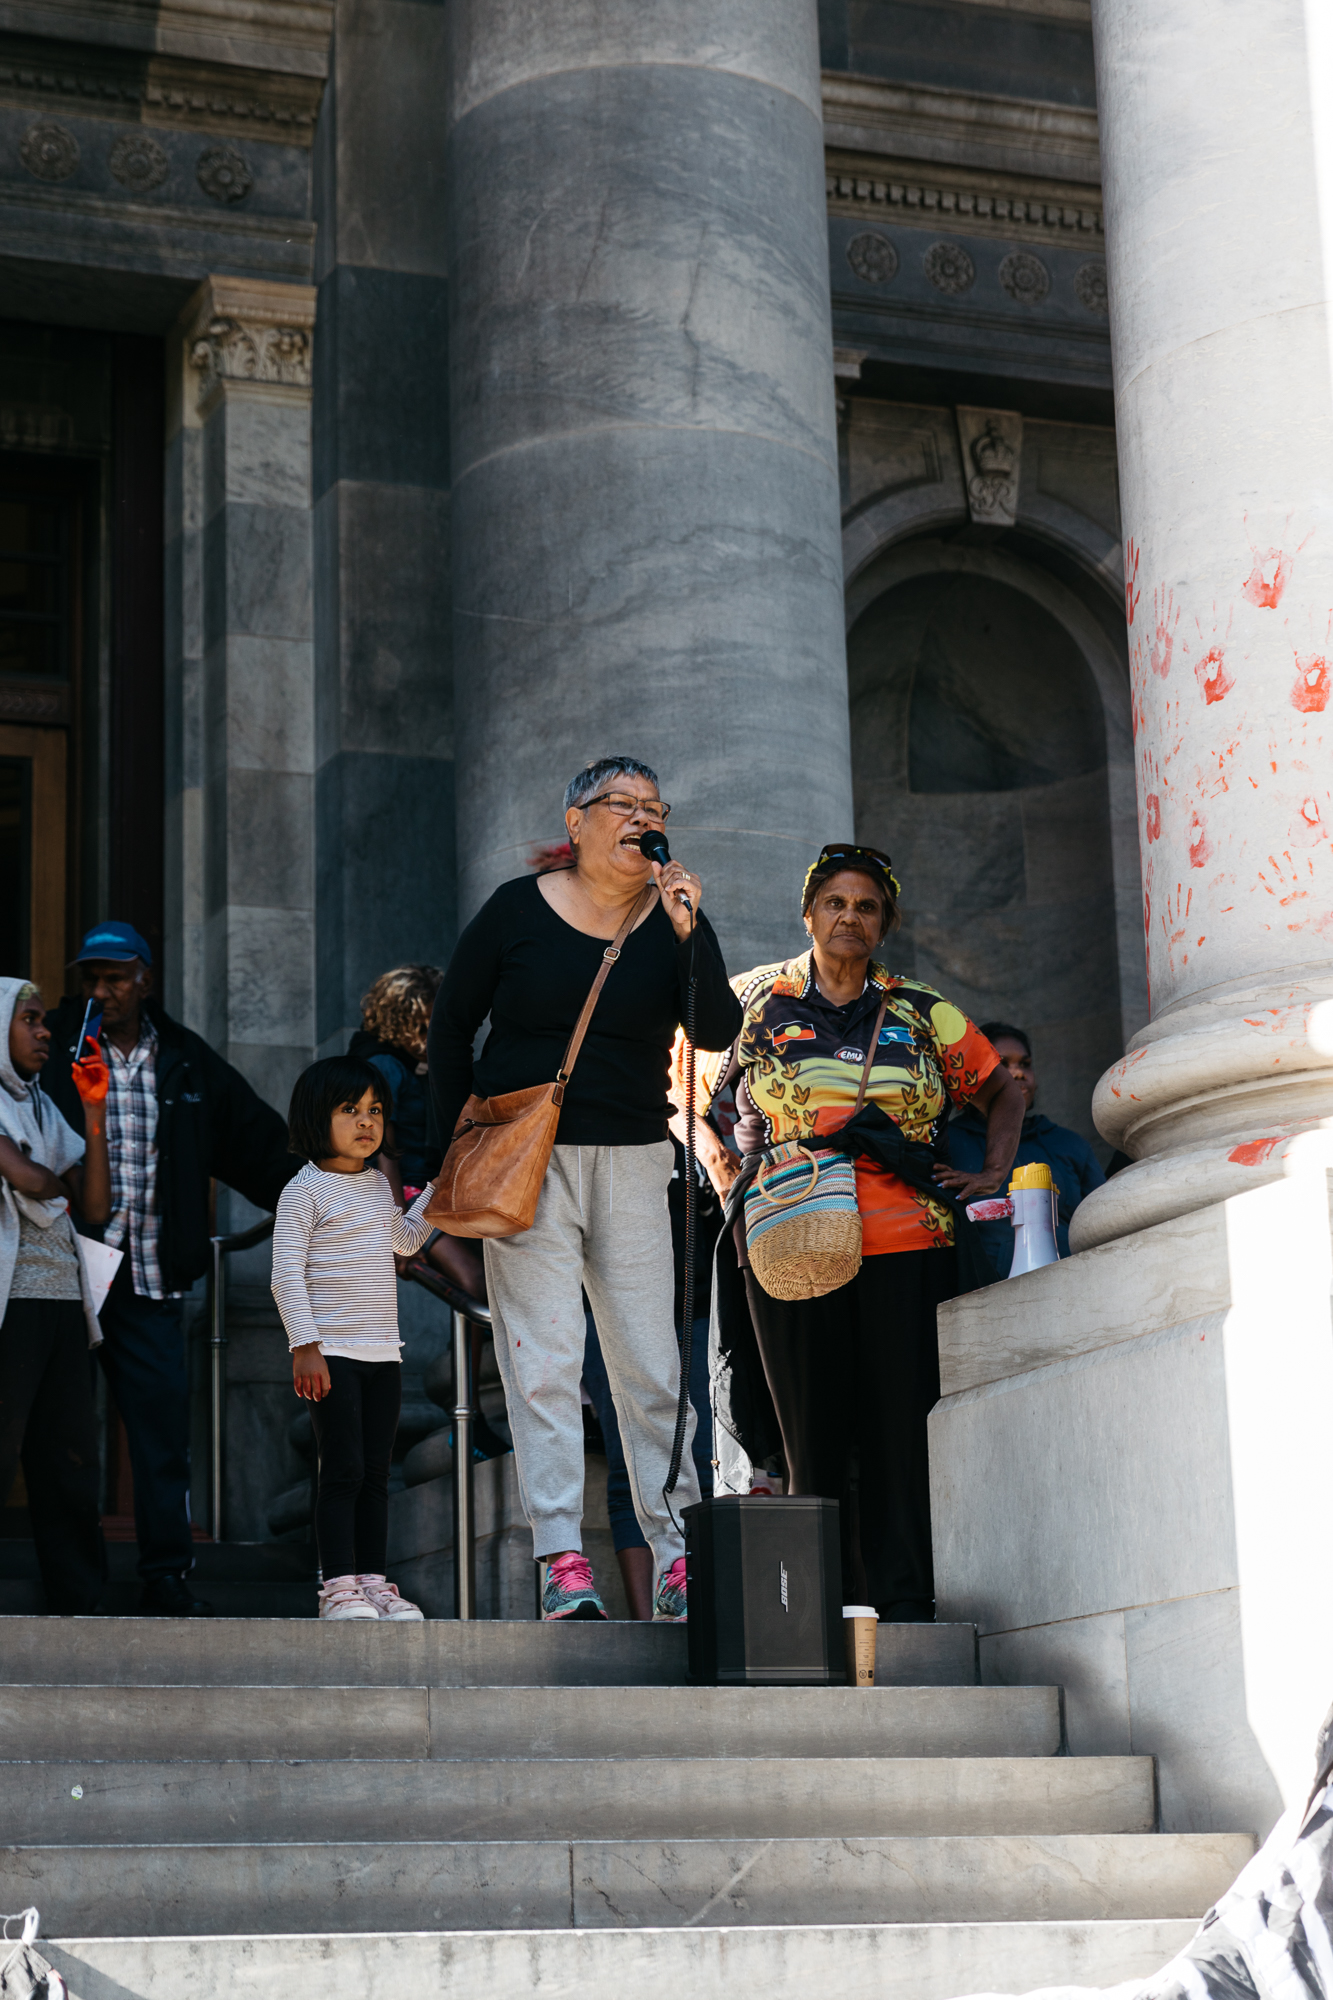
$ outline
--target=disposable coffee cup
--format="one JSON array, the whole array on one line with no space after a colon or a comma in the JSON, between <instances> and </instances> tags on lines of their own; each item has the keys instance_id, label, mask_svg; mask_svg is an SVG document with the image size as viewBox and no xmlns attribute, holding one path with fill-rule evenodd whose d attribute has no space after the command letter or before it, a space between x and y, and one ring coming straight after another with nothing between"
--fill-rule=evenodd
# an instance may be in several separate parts
<instances>
[{"instance_id":1,"label":"disposable coffee cup","mask_svg":"<svg viewBox=\"0 0 1333 2000\"><path fill-rule=\"evenodd\" d=\"M843 1612L847 1683L859 1687L874 1686L876 1640L878 1617L874 1607L865 1605L843 1605Z\"/></svg>"}]
</instances>

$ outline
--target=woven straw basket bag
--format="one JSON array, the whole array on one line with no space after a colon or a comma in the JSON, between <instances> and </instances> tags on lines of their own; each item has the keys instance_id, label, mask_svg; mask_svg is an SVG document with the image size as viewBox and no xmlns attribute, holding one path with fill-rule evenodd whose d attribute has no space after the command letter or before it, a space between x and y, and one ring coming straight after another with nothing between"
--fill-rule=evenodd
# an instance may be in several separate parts
<instances>
[{"instance_id":1,"label":"woven straw basket bag","mask_svg":"<svg viewBox=\"0 0 1333 2000\"><path fill-rule=\"evenodd\" d=\"M857 1204L854 1160L842 1153L793 1141L773 1147L745 1195L746 1250L753 1275L769 1295L786 1301L821 1297L854 1279L862 1260L862 1228ZM872 1029L852 1118L863 1108L888 997L881 1004Z\"/></svg>"},{"instance_id":2,"label":"woven straw basket bag","mask_svg":"<svg viewBox=\"0 0 1333 2000\"><path fill-rule=\"evenodd\" d=\"M785 1301L818 1298L850 1281L860 1269L863 1231L857 1206L854 1161L840 1153L792 1142L775 1148L745 1195L746 1246L750 1269L768 1295Z\"/></svg>"}]
</instances>

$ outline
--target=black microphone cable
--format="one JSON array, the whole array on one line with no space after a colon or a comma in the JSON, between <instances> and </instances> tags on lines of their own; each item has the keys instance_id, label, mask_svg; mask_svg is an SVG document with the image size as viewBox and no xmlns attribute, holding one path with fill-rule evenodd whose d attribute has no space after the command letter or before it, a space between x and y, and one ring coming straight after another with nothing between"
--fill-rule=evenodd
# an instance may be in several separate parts
<instances>
[{"instance_id":1,"label":"black microphone cable","mask_svg":"<svg viewBox=\"0 0 1333 2000\"><path fill-rule=\"evenodd\" d=\"M696 1072L695 1024L696 974L695 968L697 916L688 897L682 897L690 914L690 944L685 1011L686 1057L685 1219L686 1231L680 1383L674 1436L668 1474L661 1492L674 1528L682 1532L670 1503L679 1477L689 1405L689 1385L692 1356L697 1245L697 1169L694 1139ZM639 837L640 852L662 867L671 860L665 834L659 829L651 829Z\"/></svg>"},{"instance_id":2,"label":"black microphone cable","mask_svg":"<svg viewBox=\"0 0 1333 2000\"><path fill-rule=\"evenodd\" d=\"M686 998L686 1023L685 1258L683 1293L683 1321L681 1341L681 1376L672 1452L663 1497L674 1526L683 1533L670 1504L679 1477L689 1405L689 1388L693 1338L697 1233L697 1174L694 1135L696 1073L695 1024L696 975L695 970L696 917L691 907L690 950Z\"/></svg>"}]
</instances>

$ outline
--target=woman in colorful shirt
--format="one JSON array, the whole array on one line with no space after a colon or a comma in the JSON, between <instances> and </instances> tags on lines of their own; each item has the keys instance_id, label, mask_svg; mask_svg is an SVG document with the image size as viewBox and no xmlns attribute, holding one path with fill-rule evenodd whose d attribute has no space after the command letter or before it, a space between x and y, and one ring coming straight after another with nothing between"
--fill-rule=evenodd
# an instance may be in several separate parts
<instances>
[{"instance_id":1,"label":"woman in colorful shirt","mask_svg":"<svg viewBox=\"0 0 1333 2000\"><path fill-rule=\"evenodd\" d=\"M957 1291L951 1208L864 1157L856 1159L863 1262L854 1280L819 1298L787 1302L769 1296L747 1268L744 1282L754 1333L781 1434L790 1493L838 1498L842 1504L844 1593L876 1605L882 1620L922 1622L934 1619L926 1419L940 1393L935 1308ZM880 1005L886 1005L865 1094L911 1139L934 1147L951 1108L971 1104L987 1116L986 1157L980 1173L936 1166L935 1181L964 1203L998 1191L1012 1160L1024 1109L1020 1091L972 1021L938 992L888 971L871 954L900 920L890 860L876 849L839 843L825 847L806 878L801 908L812 948L798 958L754 969L731 980L745 1012L739 1041L721 1056L698 1055L697 1109L728 1080L736 1081L738 1145L747 1154L793 1142L816 1143L851 1119Z\"/></svg>"}]
</instances>

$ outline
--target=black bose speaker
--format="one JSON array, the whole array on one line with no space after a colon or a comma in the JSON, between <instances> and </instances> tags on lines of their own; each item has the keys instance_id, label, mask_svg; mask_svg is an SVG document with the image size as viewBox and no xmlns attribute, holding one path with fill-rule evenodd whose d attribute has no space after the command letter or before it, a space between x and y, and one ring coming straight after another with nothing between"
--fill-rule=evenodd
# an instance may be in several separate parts
<instances>
[{"instance_id":1,"label":"black bose speaker","mask_svg":"<svg viewBox=\"0 0 1333 2000\"><path fill-rule=\"evenodd\" d=\"M838 1502L814 1497L755 1497L729 1495L702 1502L684 1510L688 1588L688 1648L691 1679L712 1684L732 1685L845 1683Z\"/></svg>"}]
</instances>

